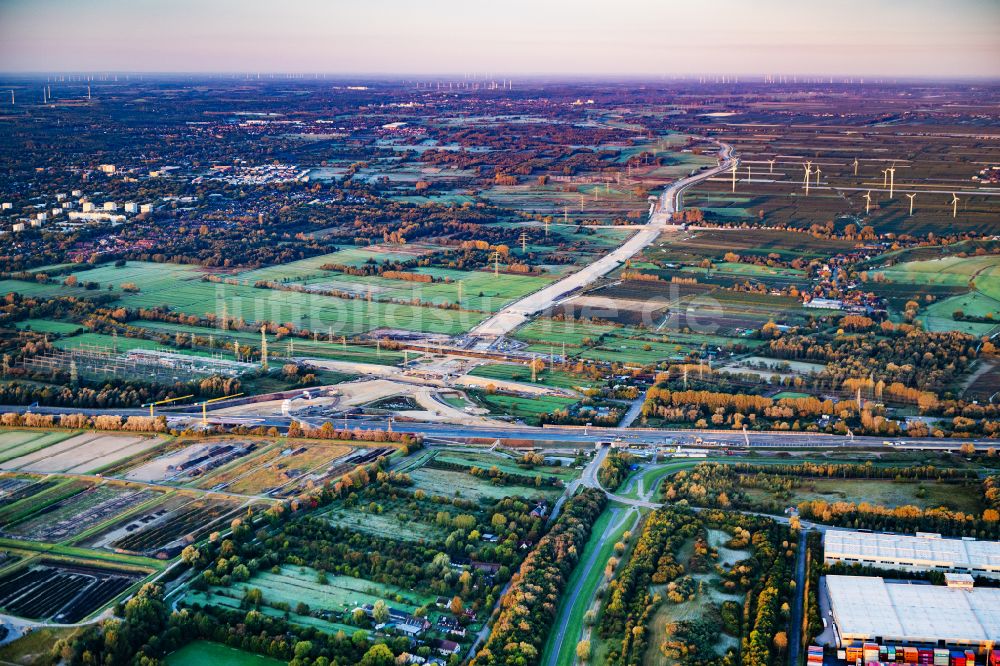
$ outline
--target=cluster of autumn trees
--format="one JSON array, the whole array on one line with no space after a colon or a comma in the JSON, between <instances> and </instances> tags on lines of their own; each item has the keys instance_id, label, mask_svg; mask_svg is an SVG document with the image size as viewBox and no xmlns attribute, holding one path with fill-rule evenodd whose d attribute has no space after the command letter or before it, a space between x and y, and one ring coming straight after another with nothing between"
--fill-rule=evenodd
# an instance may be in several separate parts
<instances>
[{"instance_id":1,"label":"cluster of autumn trees","mask_svg":"<svg viewBox=\"0 0 1000 666\"><path fill-rule=\"evenodd\" d=\"M822 463L806 462L790 464L773 464L737 463L729 465L702 464L713 473L720 473L720 470L730 470L737 474L757 474L762 473L775 475L814 478L869 479L914 480L974 480L979 477L974 470L950 467L937 467L933 465L892 466L876 465L869 461L863 463Z\"/></svg>"},{"instance_id":2,"label":"cluster of autumn trees","mask_svg":"<svg viewBox=\"0 0 1000 666\"><path fill-rule=\"evenodd\" d=\"M64 378L68 384L62 386L46 385L16 381L0 385L0 404L17 405L28 405L36 402L43 405L63 407L98 408L134 407L172 397L194 394L194 399L207 399L239 392L240 380L227 377L210 377L203 380L164 386L133 381L107 381L96 386L69 385L68 373Z\"/></svg>"},{"instance_id":3,"label":"cluster of autumn trees","mask_svg":"<svg viewBox=\"0 0 1000 666\"><path fill-rule=\"evenodd\" d=\"M886 320L877 330L862 332L852 335L839 335L818 332L807 335L788 335L769 342L768 355L780 359L824 362L827 366L818 381L823 382L830 388L836 388L849 378L869 378L886 386L897 383L904 387L920 387L913 397L927 391L940 392L968 370L969 366L976 358L979 341L972 336L958 332L928 332L908 324L895 325Z\"/></svg>"},{"instance_id":4,"label":"cluster of autumn trees","mask_svg":"<svg viewBox=\"0 0 1000 666\"><path fill-rule=\"evenodd\" d=\"M991 508L1000 510L1000 475L990 475L985 478L983 482L983 488L984 498L986 502Z\"/></svg>"},{"instance_id":5,"label":"cluster of autumn trees","mask_svg":"<svg viewBox=\"0 0 1000 666\"><path fill-rule=\"evenodd\" d=\"M687 508L668 506L656 511L648 517L630 558L609 585L598 629L601 636L611 642L606 663L623 666L643 664L651 639L661 640L656 647L665 656L682 664L733 666L738 663L765 666L778 663L787 644L784 630L787 623L794 552L787 529L766 518L719 511L696 514ZM719 607L709 602L700 617L675 623L668 637L650 636L650 622L658 607L666 601L682 603L707 592L695 584L689 574L709 572L713 568L721 576L721 585L727 593L744 593L743 602L727 601ZM705 529L723 529L732 536L728 546L751 551L749 557L730 566L718 565L717 554L706 543ZM719 635L724 633L740 639L740 647L720 655L716 651ZM694 540L694 549L687 561L680 561L679 554L685 543ZM666 599L650 591L652 585L666 584Z\"/></svg>"},{"instance_id":6,"label":"cluster of autumn trees","mask_svg":"<svg viewBox=\"0 0 1000 666\"><path fill-rule=\"evenodd\" d=\"M619 488L629 472L630 467L634 457L624 452L612 451L605 459L597 470L597 477L602 487L611 492L615 492Z\"/></svg>"},{"instance_id":7,"label":"cluster of autumn trees","mask_svg":"<svg viewBox=\"0 0 1000 666\"><path fill-rule=\"evenodd\" d=\"M696 506L730 508L778 513L785 509L792 500L795 489L807 487L810 479L879 479L900 482L918 482L964 484L965 491L977 487L975 474L967 470L937 467L930 465L907 467L878 466L870 464L819 464L771 465L702 463L691 470L684 470L664 481L662 492L665 499L672 502L684 500ZM1000 515L996 509L987 509L980 515L951 510L943 507L922 509L911 505L888 508L865 502L831 502L817 500L800 503L798 507L802 516L816 521L849 527L897 531L928 531L993 539L998 532ZM989 486L984 485L984 492L989 492Z\"/></svg>"},{"instance_id":8,"label":"cluster of autumn trees","mask_svg":"<svg viewBox=\"0 0 1000 666\"><path fill-rule=\"evenodd\" d=\"M108 431L143 432L166 432L168 429L165 417L132 416L124 417L117 415L102 415L90 416L82 414L62 414L58 415L34 413L19 413L7 412L0 415L0 425L7 427L30 427L47 428L58 427L76 429L92 429Z\"/></svg>"},{"instance_id":9,"label":"cluster of autumn trees","mask_svg":"<svg viewBox=\"0 0 1000 666\"><path fill-rule=\"evenodd\" d=\"M869 529L883 531L909 533L920 531L934 532L954 536L968 536L980 539L997 540L1000 536L1000 511L988 508L980 515L939 507L920 508L910 505L895 507L886 507L866 502L828 502L823 500L801 502L797 508L803 518L856 529Z\"/></svg>"},{"instance_id":10,"label":"cluster of autumn trees","mask_svg":"<svg viewBox=\"0 0 1000 666\"><path fill-rule=\"evenodd\" d=\"M704 390L673 390L667 387L667 382L661 382L647 391L642 413L645 418L657 418L672 422L693 422L699 427L730 425L739 428L745 423L750 426L759 421L774 421L815 418L825 415L843 419L857 415L857 403L852 400L839 401L823 400L813 397L773 399L769 397L744 393L727 393Z\"/></svg>"},{"instance_id":11,"label":"cluster of autumn trees","mask_svg":"<svg viewBox=\"0 0 1000 666\"><path fill-rule=\"evenodd\" d=\"M655 511L648 517L629 559L609 584L598 630L601 637L613 641L608 657L608 664L641 664L648 644L645 629L655 609L652 595L649 590L651 583L667 583L683 574L684 568L676 559L676 555L683 543L696 534L699 524L694 514L670 507Z\"/></svg>"},{"instance_id":12,"label":"cluster of autumn trees","mask_svg":"<svg viewBox=\"0 0 1000 666\"><path fill-rule=\"evenodd\" d=\"M596 489L586 488L566 502L557 520L547 534L541 538L522 563L501 603L500 612L483 647L477 653L472 663L476 666L538 664L542 649L555 616L555 610L571 573L589 537L591 528L607 502L604 493Z\"/></svg>"}]
</instances>

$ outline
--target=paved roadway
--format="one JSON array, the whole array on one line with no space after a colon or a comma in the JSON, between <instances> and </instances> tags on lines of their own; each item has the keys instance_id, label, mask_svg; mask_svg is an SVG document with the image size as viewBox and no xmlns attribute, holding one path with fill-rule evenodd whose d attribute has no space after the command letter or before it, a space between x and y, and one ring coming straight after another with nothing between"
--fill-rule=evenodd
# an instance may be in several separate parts
<instances>
[{"instance_id":1,"label":"paved roadway","mask_svg":"<svg viewBox=\"0 0 1000 666\"><path fill-rule=\"evenodd\" d=\"M552 306L562 297L590 284L613 270L654 242L667 226L678 206L683 189L732 168L739 161L733 155L731 146L718 141L720 165L701 171L673 183L662 193L659 204L651 215L648 222L624 243L599 259L568 276L505 307L470 331L469 337L496 339L509 333L529 320L531 316Z\"/></svg>"},{"instance_id":2,"label":"paved roadway","mask_svg":"<svg viewBox=\"0 0 1000 666\"><path fill-rule=\"evenodd\" d=\"M391 420L391 430L445 439L480 438L503 439L522 439L542 443L592 444L601 441L610 441L620 437L626 444L716 446L729 448L746 446L743 432L690 429L618 428L601 428L573 426L538 427L498 422L496 426L478 426ZM749 448L887 448L884 437L864 436L847 437L805 432L760 432L748 431ZM906 438L897 449L956 450L966 442L983 449L1000 446L1000 439ZM80 413L87 415L115 414L124 416L149 414L147 409L108 409L10 405L0 405L0 412L30 412L47 414ZM316 427L329 420L338 428L370 430L387 430L390 424L385 418L312 416L295 419ZM220 425L245 425L286 428L292 419L281 416L257 417L214 415L209 411L208 422ZM201 421L201 411L163 411L173 425L195 424Z\"/></svg>"}]
</instances>

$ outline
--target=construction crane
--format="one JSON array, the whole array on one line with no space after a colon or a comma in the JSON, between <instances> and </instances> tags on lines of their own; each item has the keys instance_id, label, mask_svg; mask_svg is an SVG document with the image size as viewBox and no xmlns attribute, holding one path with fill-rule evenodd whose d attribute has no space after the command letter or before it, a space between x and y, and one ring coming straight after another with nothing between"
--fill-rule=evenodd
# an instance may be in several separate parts
<instances>
[{"instance_id":1,"label":"construction crane","mask_svg":"<svg viewBox=\"0 0 1000 666\"><path fill-rule=\"evenodd\" d=\"M154 417L154 407L157 405L165 404L193 397L193 393L185 396L176 397L158 401L142 404L141 407L149 407L150 413L150 417Z\"/></svg>"},{"instance_id":2,"label":"construction crane","mask_svg":"<svg viewBox=\"0 0 1000 666\"><path fill-rule=\"evenodd\" d=\"M203 427L207 426L207 406L208 404L232 398L238 397L243 395L243 392L235 394L229 395L207 400L195 404L202 407L202 423Z\"/></svg>"}]
</instances>

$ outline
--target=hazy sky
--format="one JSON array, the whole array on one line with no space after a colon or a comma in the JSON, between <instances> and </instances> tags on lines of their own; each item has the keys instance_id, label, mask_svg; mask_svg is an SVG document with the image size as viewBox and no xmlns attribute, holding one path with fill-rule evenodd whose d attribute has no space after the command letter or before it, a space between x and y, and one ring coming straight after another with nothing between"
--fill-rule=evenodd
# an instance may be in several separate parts
<instances>
[{"instance_id":1,"label":"hazy sky","mask_svg":"<svg viewBox=\"0 0 1000 666\"><path fill-rule=\"evenodd\" d=\"M1000 76L1000 0L499 0L0 0L0 71L252 71L358 73L461 73L465 72L611 74L822 74L951 77Z\"/></svg>"}]
</instances>

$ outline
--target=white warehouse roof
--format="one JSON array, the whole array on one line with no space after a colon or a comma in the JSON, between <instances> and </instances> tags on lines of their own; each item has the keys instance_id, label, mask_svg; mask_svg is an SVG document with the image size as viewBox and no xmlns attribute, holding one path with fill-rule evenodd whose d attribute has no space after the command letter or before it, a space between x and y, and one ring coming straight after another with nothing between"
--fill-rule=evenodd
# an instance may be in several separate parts
<instances>
[{"instance_id":1,"label":"white warehouse roof","mask_svg":"<svg viewBox=\"0 0 1000 666\"><path fill-rule=\"evenodd\" d=\"M1000 588L978 588L966 590L917 583L891 582L875 577L828 575L826 579L834 619L843 643L878 638L883 640L917 643L932 643L942 640L949 644L975 645L991 641L1000 641Z\"/></svg>"},{"instance_id":2,"label":"white warehouse roof","mask_svg":"<svg viewBox=\"0 0 1000 666\"><path fill-rule=\"evenodd\" d=\"M873 566L893 567L893 565L926 569L954 570L979 575L1000 575L1000 542L944 538L939 535L920 533L916 536L861 532L846 530L827 530L824 537L824 552L826 560L847 560Z\"/></svg>"}]
</instances>

